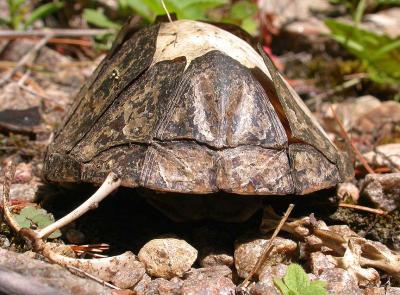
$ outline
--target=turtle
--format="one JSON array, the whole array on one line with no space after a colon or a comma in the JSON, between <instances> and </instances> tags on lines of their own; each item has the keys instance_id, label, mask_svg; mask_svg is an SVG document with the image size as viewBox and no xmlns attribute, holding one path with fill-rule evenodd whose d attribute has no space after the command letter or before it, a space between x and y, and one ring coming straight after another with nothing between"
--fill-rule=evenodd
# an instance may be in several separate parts
<instances>
[{"instance_id":1,"label":"turtle","mask_svg":"<svg viewBox=\"0 0 400 295\"><path fill-rule=\"evenodd\" d=\"M61 183L82 183L101 184L111 170L121 177L122 186L133 188L169 216L188 215L196 219L219 215L226 220L247 220L259 207L260 201L267 196L305 195L334 186L353 177L353 171L349 156L334 144L298 95L278 71L261 47L247 42L248 36L235 27L190 20L175 20L171 22L159 22L132 33L127 30L120 34L111 50L80 90L67 115L47 149L42 173L47 181Z\"/></svg>"}]
</instances>

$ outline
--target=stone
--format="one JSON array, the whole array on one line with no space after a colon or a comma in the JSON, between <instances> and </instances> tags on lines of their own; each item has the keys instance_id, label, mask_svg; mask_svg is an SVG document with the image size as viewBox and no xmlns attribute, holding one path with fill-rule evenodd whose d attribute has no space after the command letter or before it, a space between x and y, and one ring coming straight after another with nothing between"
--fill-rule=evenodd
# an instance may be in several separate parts
<instances>
[{"instance_id":1,"label":"stone","mask_svg":"<svg viewBox=\"0 0 400 295\"><path fill-rule=\"evenodd\" d=\"M184 275L184 280L182 285L181 294L234 294L235 286L232 281L232 270L228 267L224 265L217 266L207 267L205 268L193 269Z\"/></svg>"},{"instance_id":2,"label":"stone","mask_svg":"<svg viewBox=\"0 0 400 295\"><path fill-rule=\"evenodd\" d=\"M387 287L386 291L386 295L400 295L400 287Z\"/></svg>"},{"instance_id":3,"label":"stone","mask_svg":"<svg viewBox=\"0 0 400 295\"><path fill-rule=\"evenodd\" d=\"M264 238L251 238L246 237L238 240L235 244L235 253L234 251L235 266L240 278L246 278L250 273L256 264L264 249L269 240ZM277 237L273 243L273 247L267 259L261 268L260 271L268 265L274 265L283 262L289 261L296 254L297 244L293 241L288 239Z\"/></svg>"},{"instance_id":4,"label":"stone","mask_svg":"<svg viewBox=\"0 0 400 295\"><path fill-rule=\"evenodd\" d=\"M11 185L10 192L10 199L11 203L33 203L36 199L36 198L41 182L36 181L32 181L29 183L16 183ZM0 195L4 194L3 193L3 187L1 184L0 189Z\"/></svg>"},{"instance_id":5,"label":"stone","mask_svg":"<svg viewBox=\"0 0 400 295\"><path fill-rule=\"evenodd\" d=\"M384 295L386 294L385 289L386 288L380 287L371 287L369 288L365 288L363 294L364 295Z\"/></svg>"},{"instance_id":6,"label":"stone","mask_svg":"<svg viewBox=\"0 0 400 295\"><path fill-rule=\"evenodd\" d=\"M366 114L372 109L379 107L381 105L381 101L377 98L371 95L366 95L353 99L349 99L339 103L331 105L334 110L339 117L346 130L350 130L354 127L356 127L356 122L362 117ZM325 112L325 116L333 121L335 121L333 113L329 105Z\"/></svg>"},{"instance_id":7,"label":"stone","mask_svg":"<svg viewBox=\"0 0 400 295\"><path fill-rule=\"evenodd\" d=\"M30 163L19 163L16 167L13 183L29 183L32 179L33 178L32 171L32 164Z\"/></svg>"},{"instance_id":8,"label":"stone","mask_svg":"<svg viewBox=\"0 0 400 295\"><path fill-rule=\"evenodd\" d=\"M224 265L219 265L221 266L215 266L203 268L193 269L185 273L184 278L186 281L187 279L194 280L201 280L207 278L211 278L226 277L232 279L232 270L228 267Z\"/></svg>"},{"instance_id":9,"label":"stone","mask_svg":"<svg viewBox=\"0 0 400 295\"><path fill-rule=\"evenodd\" d=\"M24 276L18 273L11 271L8 269L0 266L0 293L2 294L27 295L25 294L34 295L65 295L69 294L62 290L56 289L40 282L36 279L28 276Z\"/></svg>"},{"instance_id":10,"label":"stone","mask_svg":"<svg viewBox=\"0 0 400 295\"><path fill-rule=\"evenodd\" d=\"M274 280L279 279L285 276L287 269L287 265L283 264L276 264L278 265L268 266L264 267L259 275L259 280L250 290L250 294L253 295L271 294L272 295L279 295L282 293L275 287Z\"/></svg>"},{"instance_id":11,"label":"stone","mask_svg":"<svg viewBox=\"0 0 400 295\"><path fill-rule=\"evenodd\" d=\"M400 120L400 103L393 101L385 101L387 102L382 102L379 106L371 109L366 113L361 116L355 121L354 126L354 134L361 134L364 142L366 142L372 146L377 146L382 144L391 143L397 134L396 128L397 124ZM368 150L361 150L362 152L366 152Z\"/></svg>"},{"instance_id":12,"label":"stone","mask_svg":"<svg viewBox=\"0 0 400 295\"><path fill-rule=\"evenodd\" d=\"M382 209L389 212L394 210L399 207L400 201L400 173L390 173L388 174L368 174L365 178L365 182L361 194L374 204L378 208Z\"/></svg>"},{"instance_id":13,"label":"stone","mask_svg":"<svg viewBox=\"0 0 400 295\"><path fill-rule=\"evenodd\" d=\"M145 295L146 289L147 287L150 283L152 281L150 276L145 273L140 281L134 286L133 291L134 291L136 295Z\"/></svg>"},{"instance_id":14,"label":"stone","mask_svg":"<svg viewBox=\"0 0 400 295\"><path fill-rule=\"evenodd\" d=\"M199 251L198 257L198 261L201 267L210 267L220 265L225 265L229 267L233 267L234 261L233 256L229 253L233 252L231 239L227 233L207 226L204 226L194 231L193 240L193 244Z\"/></svg>"},{"instance_id":15,"label":"stone","mask_svg":"<svg viewBox=\"0 0 400 295\"><path fill-rule=\"evenodd\" d=\"M311 270L314 275L318 276L324 271L328 269L332 269L336 267L336 262L331 255L326 255L321 252L315 252L310 254L310 262L309 262Z\"/></svg>"},{"instance_id":16,"label":"stone","mask_svg":"<svg viewBox=\"0 0 400 295\"><path fill-rule=\"evenodd\" d=\"M337 192L337 196L338 196L340 200L344 200L347 198L351 198L356 204L358 200L360 195L360 192L357 186L350 182L346 182L338 185Z\"/></svg>"},{"instance_id":17,"label":"stone","mask_svg":"<svg viewBox=\"0 0 400 295\"><path fill-rule=\"evenodd\" d=\"M149 282L145 288L145 292L142 294L161 295L176 295L181 294L180 290L181 286L177 283L172 281L167 280L163 278L158 278Z\"/></svg>"},{"instance_id":18,"label":"stone","mask_svg":"<svg viewBox=\"0 0 400 295\"><path fill-rule=\"evenodd\" d=\"M21 254L10 251L4 249L0 249L0 265L5 268L21 275L26 278L30 278L31 281L35 281L56 289L67 294L85 295L88 294L112 294L111 290L94 281L93 280L79 277L71 273L66 269L57 265L48 263L34 259L28 255Z\"/></svg>"},{"instance_id":19,"label":"stone","mask_svg":"<svg viewBox=\"0 0 400 295\"><path fill-rule=\"evenodd\" d=\"M368 14L363 17L364 21L363 26L376 32L381 34L383 33L388 35L393 38L396 38L400 36L400 7L392 7L372 14Z\"/></svg>"},{"instance_id":20,"label":"stone","mask_svg":"<svg viewBox=\"0 0 400 295\"><path fill-rule=\"evenodd\" d=\"M215 253L210 253L201 257L199 263L201 267L208 267L226 265L224 266L232 267L234 264L234 260L233 256L228 254L229 253L217 253L213 252Z\"/></svg>"},{"instance_id":21,"label":"stone","mask_svg":"<svg viewBox=\"0 0 400 295\"><path fill-rule=\"evenodd\" d=\"M76 244L83 244L85 241L85 236L82 232L72 228L70 229L68 229L65 235L65 236L69 243Z\"/></svg>"},{"instance_id":22,"label":"stone","mask_svg":"<svg viewBox=\"0 0 400 295\"><path fill-rule=\"evenodd\" d=\"M231 279L223 276L218 277L204 277L200 279L193 277L194 278L189 278L183 282L181 289L181 294L190 295L204 294L221 295L228 295L235 294L235 290L236 286L233 283Z\"/></svg>"},{"instance_id":23,"label":"stone","mask_svg":"<svg viewBox=\"0 0 400 295\"><path fill-rule=\"evenodd\" d=\"M342 294L351 295L361 295L362 293L361 289L358 286L356 281L352 275L344 269L338 268L329 269L325 270L319 275L319 279L328 282L326 287L330 295L344 295Z\"/></svg>"},{"instance_id":24,"label":"stone","mask_svg":"<svg viewBox=\"0 0 400 295\"><path fill-rule=\"evenodd\" d=\"M266 295L264 294L273 295L280 295L282 294L276 287L267 285L259 282L252 286L250 290L250 295Z\"/></svg>"},{"instance_id":25,"label":"stone","mask_svg":"<svg viewBox=\"0 0 400 295\"><path fill-rule=\"evenodd\" d=\"M363 154L364 157L370 165L377 167L385 166L391 168L395 171L400 172L400 144L396 143L391 144L387 144L378 146L372 151Z\"/></svg>"},{"instance_id":26,"label":"stone","mask_svg":"<svg viewBox=\"0 0 400 295\"><path fill-rule=\"evenodd\" d=\"M197 258L198 251L184 240L170 237L163 238L159 238L151 240L142 247L138 255L140 261L144 263L147 273L152 276L169 279L175 276L182 277L185 272L189 270Z\"/></svg>"},{"instance_id":27,"label":"stone","mask_svg":"<svg viewBox=\"0 0 400 295\"><path fill-rule=\"evenodd\" d=\"M305 20L312 17L314 11L328 11L331 9L331 5L327 2L322 0L260 0L259 3L259 8L262 15L267 14L275 16L274 21L274 26L281 28L283 26L295 20Z\"/></svg>"}]
</instances>

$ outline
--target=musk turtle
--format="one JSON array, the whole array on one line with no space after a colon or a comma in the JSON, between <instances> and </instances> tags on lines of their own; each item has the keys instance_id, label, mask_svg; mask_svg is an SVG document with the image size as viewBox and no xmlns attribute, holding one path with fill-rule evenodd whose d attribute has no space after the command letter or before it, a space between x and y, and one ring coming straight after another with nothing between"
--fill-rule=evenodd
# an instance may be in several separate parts
<instances>
[{"instance_id":1,"label":"musk turtle","mask_svg":"<svg viewBox=\"0 0 400 295\"><path fill-rule=\"evenodd\" d=\"M260 196L279 195L303 195L333 186L352 176L352 168L347 158L332 142L296 93L284 79L267 56L245 41L244 34L235 35L229 26L220 27L209 23L187 20L180 20L172 22L158 23L131 34L123 35L79 92L71 109L47 150L44 168L44 177L51 182L82 182L101 184L110 171L118 173L124 186L134 188L151 195L151 200L169 214L182 212L185 207L197 207L195 217L202 217L217 207L228 218L233 215L244 219L250 215L224 212L236 206L214 205L206 204L204 200L219 199L235 203L240 207L255 208L242 204L243 199L259 202ZM171 206L172 199L183 202L177 207Z\"/></svg>"}]
</instances>

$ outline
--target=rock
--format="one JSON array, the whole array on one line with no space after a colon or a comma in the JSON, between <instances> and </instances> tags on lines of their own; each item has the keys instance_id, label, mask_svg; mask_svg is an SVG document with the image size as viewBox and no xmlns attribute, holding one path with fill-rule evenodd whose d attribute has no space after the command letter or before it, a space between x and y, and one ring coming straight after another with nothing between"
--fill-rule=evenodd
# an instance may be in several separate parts
<instances>
[{"instance_id":1,"label":"rock","mask_svg":"<svg viewBox=\"0 0 400 295\"><path fill-rule=\"evenodd\" d=\"M381 287L372 287L370 288L365 288L363 294L364 295L385 295L386 291L385 293L385 288Z\"/></svg>"},{"instance_id":2,"label":"rock","mask_svg":"<svg viewBox=\"0 0 400 295\"><path fill-rule=\"evenodd\" d=\"M393 7L388 9L383 10L376 13L370 14L365 15L363 25L369 29L382 34L383 33L388 35L393 38L396 38L400 36L400 7Z\"/></svg>"},{"instance_id":3,"label":"rock","mask_svg":"<svg viewBox=\"0 0 400 295\"><path fill-rule=\"evenodd\" d=\"M65 295L69 294L62 290L56 289L40 282L36 279L28 276L24 276L18 273L9 270L0 266L0 290L1 294L26 295Z\"/></svg>"},{"instance_id":4,"label":"rock","mask_svg":"<svg viewBox=\"0 0 400 295\"><path fill-rule=\"evenodd\" d=\"M284 277L286 273L287 269L287 265L281 263L276 265L271 266L267 266L263 268L259 275L259 282L269 286L274 286L274 279L278 279Z\"/></svg>"},{"instance_id":5,"label":"rock","mask_svg":"<svg viewBox=\"0 0 400 295\"><path fill-rule=\"evenodd\" d=\"M377 167L385 166L393 169L394 170L400 171L400 144L396 143L388 144L377 146L374 151L371 151L363 154L364 157L370 165Z\"/></svg>"},{"instance_id":6,"label":"rock","mask_svg":"<svg viewBox=\"0 0 400 295\"><path fill-rule=\"evenodd\" d=\"M270 286L263 283L257 282L250 290L250 295L266 295L264 294L273 295L281 295L282 293L275 287Z\"/></svg>"},{"instance_id":7,"label":"rock","mask_svg":"<svg viewBox=\"0 0 400 295\"><path fill-rule=\"evenodd\" d=\"M329 11L332 7L328 2L321 0L279 0L260 0L259 3L259 8L262 15L266 14L275 16L274 21L274 25L279 28L295 20L305 20L311 17L315 11Z\"/></svg>"},{"instance_id":8,"label":"rock","mask_svg":"<svg viewBox=\"0 0 400 295\"><path fill-rule=\"evenodd\" d=\"M193 237L193 245L199 250L198 261L201 267L210 267L220 265L225 265L229 267L233 267L234 261L233 256L229 253L233 252L231 239L225 232L214 229L207 226L203 226L195 231Z\"/></svg>"},{"instance_id":9,"label":"rock","mask_svg":"<svg viewBox=\"0 0 400 295\"><path fill-rule=\"evenodd\" d=\"M142 278L136 285L133 289L136 295L146 295L146 289L148 285L149 285L151 281L151 277L145 273Z\"/></svg>"},{"instance_id":10,"label":"rock","mask_svg":"<svg viewBox=\"0 0 400 295\"><path fill-rule=\"evenodd\" d=\"M195 269L193 269L185 274L183 283L181 291L181 294L234 294L235 286L232 281L232 270L228 267L224 265L217 266Z\"/></svg>"},{"instance_id":11,"label":"rock","mask_svg":"<svg viewBox=\"0 0 400 295\"><path fill-rule=\"evenodd\" d=\"M376 207L384 210L389 212L394 210L399 207L400 201L400 173L391 173L389 174L370 174L365 177L365 182L361 194L373 203Z\"/></svg>"},{"instance_id":12,"label":"rock","mask_svg":"<svg viewBox=\"0 0 400 295\"><path fill-rule=\"evenodd\" d=\"M67 294L85 295L88 294L112 294L111 290L90 279L82 278L74 275L64 268L60 266L43 262L32 258L27 255L20 254L2 249L0 249L0 265L29 279L54 288Z\"/></svg>"},{"instance_id":13,"label":"rock","mask_svg":"<svg viewBox=\"0 0 400 295\"><path fill-rule=\"evenodd\" d=\"M373 109L378 107L381 105L381 101L377 98L371 95L366 95L353 99L349 99L337 104L332 104L332 107L341 120L346 130L350 130L354 127L356 127L356 122L362 117ZM336 124L333 113L330 106L327 108L325 116L331 119Z\"/></svg>"},{"instance_id":14,"label":"rock","mask_svg":"<svg viewBox=\"0 0 400 295\"><path fill-rule=\"evenodd\" d=\"M72 228L70 229L68 229L65 235L65 236L69 243L76 244L83 244L85 241L85 236L82 232Z\"/></svg>"},{"instance_id":15,"label":"rock","mask_svg":"<svg viewBox=\"0 0 400 295\"><path fill-rule=\"evenodd\" d=\"M363 140L373 146L380 145L384 143L388 143L393 142L393 139L396 135L396 128L397 124L400 120L400 103L393 101L387 101L383 102L378 106L369 110L370 111L359 117L354 124L354 134L358 133L363 135Z\"/></svg>"},{"instance_id":16,"label":"rock","mask_svg":"<svg viewBox=\"0 0 400 295\"><path fill-rule=\"evenodd\" d=\"M362 293L361 289L358 286L356 281L352 275L345 270L340 268L329 269L325 270L319 275L319 279L328 282L326 287L330 295L340 295L344 294L349 295L361 295Z\"/></svg>"},{"instance_id":17,"label":"rock","mask_svg":"<svg viewBox=\"0 0 400 295\"><path fill-rule=\"evenodd\" d=\"M9 248L11 245L11 243L9 239L5 236L1 234L0 235L0 247L3 248ZM0 223L2 222L0 218Z\"/></svg>"},{"instance_id":18,"label":"rock","mask_svg":"<svg viewBox=\"0 0 400 295\"><path fill-rule=\"evenodd\" d=\"M351 198L356 204L358 200L360 195L360 192L357 186L352 183L348 182L346 182L338 185L337 192L337 196L342 200L346 199L347 198Z\"/></svg>"},{"instance_id":19,"label":"rock","mask_svg":"<svg viewBox=\"0 0 400 295\"><path fill-rule=\"evenodd\" d=\"M41 183L36 181L32 181L29 183L19 184L21 183L12 184L10 190L10 199L12 203L33 203L36 199L37 193L41 184ZM0 189L0 195L2 195L3 191L3 187L1 184Z\"/></svg>"},{"instance_id":20,"label":"rock","mask_svg":"<svg viewBox=\"0 0 400 295\"><path fill-rule=\"evenodd\" d=\"M181 294L180 290L181 286L177 283L172 281L169 281L163 278L158 278L154 280L153 280L146 285L144 294L147 295L147 294L156 295L176 295Z\"/></svg>"},{"instance_id":21,"label":"rock","mask_svg":"<svg viewBox=\"0 0 400 295\"><path fill-rule=\"evenodd\" d=\"M198 251L185 241L177 238L157 238L159 239L154 239L145 244L139 252L138 256L140 261L144 263L147 273L152 276L169 279L175 276L182 277L185 272L189 270L197 258Z\"/></svg>"},{"instance_id":22,"label":"rock","mask_svg":"<svg viewBox=\"0 0 400 295\"><path fill-rule=\"evenodd\" d=\"M239 277L246 278L250 273L256 264L261 254L269 240L262 238L243 238L238 240L235 244L235 250L234 254L235 264ZM297 245L294 241L278 237L274 240L272 250L270 253L268 258L265 262L260 271L268 265L274 265L286 261L290 260L296 253Z\"/></svg>"},{"instance_id":23,"label":"rock","mask_svg":"<svg viewBox=\"0 0 400 295\"><path fill-rule=\"evenodd\" d=\"M285 276L287 269L287 265L283 264L276 264L278 265L268 266L264 267L262 271L259 276L259 280L250 290L250 295L259 295L268 294L275 295L279 295L282 293L275 287L274 280L279 279Z\"/></svg>"},{"instance_id":24,"label":"rock","mask_svg":"<svg viewBox=\"0 0 400 295\"><path fill-rule=\"evenodd\" d=\"M400 287L387 287L386 291L386 295L400 295Z\"/></svg>"},{"instance_id":25,"label":"rock","mask_svg":"<svg viewBox=\"0 0 400 295\"><path fill-rule=\"evenodd\" d=\"M32 164L30 163L19 163L16 168L13 183L29 183L32 179L33 178L32 171Z\"/></svg>"},{"instance_id":26,"label":"rock","mask_svg":"<svg viewBox=\"0 0 400 295\"><path fill-rule=\"evenodd\" d=\"M232 270L228 267L224 265L220 265L222 266L215 266L203 268L193 269L185 273L184 278L186 281L187 279L194 280L201 280L207 278L213 278L226 277L232 279Z\"/></svg>"},{"instance_id":27,"label":"rock","mask_svg":"<svg viewBox=\"0 0 400 295\"><path fill-rule=\"evenodd\" d=\"M315 253L311 253L310 258L310 262L309 262L311 270L314 275L318 276L324 271L328 269L332 269L336 267L336 262L331 255L326 255L321 252L313 252Z\"/></svg>"},{"instance_id":28,"label":"rock","mask_svg":"<svg viewBox=\"0 0 400 295\"><path fill-rule=\"evenodd\" d=\"M228 295L235 294L235 286L230 278L223 277L204 277L200 279L196 278L190 278L184 281L181 290L180 294L191 295L203 294Z\"/></svg>"},{"instance_id":29,"label":"rock","mask_svg":"<svg viewBox=\"0 0 400 295\"><path fill-rule=\"evenodd\" d=\"M229 267L233 267L234 261L233 256L228 254L229 253L220 253L216 252L210 253L207 255L202 256L199 262L200 266L203 267L221 266L224 265Z\"/></svg>"}]
</instances>

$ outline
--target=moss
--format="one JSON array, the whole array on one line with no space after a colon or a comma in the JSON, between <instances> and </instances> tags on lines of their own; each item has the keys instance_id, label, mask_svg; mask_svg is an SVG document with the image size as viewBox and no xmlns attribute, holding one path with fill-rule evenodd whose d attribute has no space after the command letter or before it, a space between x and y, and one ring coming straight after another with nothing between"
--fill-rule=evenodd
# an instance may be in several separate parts
<instances>
[{"instance_id":1,"label":"moss","mask_svg":"<svg viewBox=\"0 0 400 295\"><path fill-rule=\"evenodd\" d=\"M339 208L336 212L330 216L331 221L334 223L340 222L349 225L349 227L363 237L381 242L391 248L396 250L400 250L400 209L395 210L386 216L377 215L369 213L361 212L343 208Z\"/></svg>"}]
</instances>

